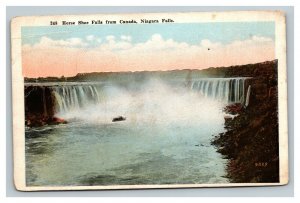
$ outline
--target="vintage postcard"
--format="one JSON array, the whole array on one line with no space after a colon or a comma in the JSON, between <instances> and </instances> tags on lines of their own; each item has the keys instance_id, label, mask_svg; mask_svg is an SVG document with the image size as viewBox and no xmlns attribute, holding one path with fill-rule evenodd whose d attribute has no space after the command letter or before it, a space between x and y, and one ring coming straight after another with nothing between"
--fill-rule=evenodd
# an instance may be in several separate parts
<instances>
[{"instance_id":1,"label":"vintage postcard","mask_svg":"<svg viewBox=\"0 0 300 203\"><path fill-rule=\"evenodd\" d=\"M279 11L240 11L234 12L156 13L42 16L18 17L11 20L13 108L14 174L16 189L24 191L53 190L118 189L156 188L209 187L284 185L288 183L288 148L285 14Z\"/></svg>"}]
</instances>

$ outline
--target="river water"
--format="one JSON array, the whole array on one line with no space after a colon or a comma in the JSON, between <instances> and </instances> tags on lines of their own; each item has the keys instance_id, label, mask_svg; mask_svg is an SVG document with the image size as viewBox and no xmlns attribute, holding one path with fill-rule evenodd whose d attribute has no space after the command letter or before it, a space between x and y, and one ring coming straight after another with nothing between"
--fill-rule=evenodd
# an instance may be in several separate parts
<instances>
[{"instance_id":1,"label":"river water","mask_svg":"<svg viewBox=\"0 0 300 203\"><path fill-rule=\"evenodd\" d=\"M45 126L26 129L26 185L31 186L61 186L114 185L161 184L227 183L225 168L226 162L210 143L213 136L224 131L224 116L222 110L227 103L223 100L212 98L186 87L166 84L158 81L152 81L144 84L123 87L111 84L94 86L93 88L83 88L83 91L90 91L89 96L77 90L78 94L71 94L59 87L53 88L58 101L57 117L66 119L69 123L59 125ZM113 117L124 116L126 120L118 122L112 122ZM80 84L72 87L75 93Z\"/></svg>"}]
</instances>

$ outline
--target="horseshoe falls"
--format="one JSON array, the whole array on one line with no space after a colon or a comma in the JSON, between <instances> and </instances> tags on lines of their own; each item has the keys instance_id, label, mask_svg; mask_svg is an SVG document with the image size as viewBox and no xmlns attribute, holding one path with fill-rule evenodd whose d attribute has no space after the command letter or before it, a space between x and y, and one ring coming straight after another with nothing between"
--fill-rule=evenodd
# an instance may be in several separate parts
<instances>
[{"instance_id":1,"label":"horseshoe falls","mask_svg":"<svg viewBox=\"0 0 300 203\"><path fill-rule=\"evenodd\" d=\"M245 103L248 88L246 84L247 78L201 78L188 81L184 80L171 81L155 79L136 82L129 81L121 83L116 81L104 82L67 82L45 83L26 83L24 88L31 88L31 92L25 95L40 97L34 100L41 104L41 111L52 109L56 117L66 120L67 124L53 125L47 125L26 128L25 136L26 148L26 184L32 186L85 186L96 185L100 186L115 185L142 185L175 184L227 183L225 167L227 162L210 143L214 135L224 132L224 117L223 108L227 105L233 103ZM112 122L113 119L120 116L127 118L119 122ZM42 88L41 95L34 94Z\"/></svg>"}]
</instances>

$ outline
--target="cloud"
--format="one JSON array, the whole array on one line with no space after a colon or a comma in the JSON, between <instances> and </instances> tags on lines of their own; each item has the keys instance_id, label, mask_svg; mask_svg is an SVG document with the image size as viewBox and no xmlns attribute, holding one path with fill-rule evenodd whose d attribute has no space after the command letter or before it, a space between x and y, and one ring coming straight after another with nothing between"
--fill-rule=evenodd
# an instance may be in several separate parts
<instances>
[{"instance_id":1,"label":"cloud","mask_svg":"<svg viewBox=\"0 0 300 203\"><path fill-rule=\"evenodd\" d=\"M203 39L197 44L191 44L184 42L179 42L171 38L165 39L159 34L153 34L147 41L138 43L133 42L131 36L124 35L117 37L112 35L106 36L103 40L93 35L86 36L84 39L78 38L73 38L62 40L56 40L44 37L37 43L33 45L23 45L23 60L24 74L31 77L51 75L55 76L66 75L74 75L80 72L115 71L160 70L191 68L196 68L201 69L211 67L237 65L260 62L268 60L273 60L275 57L275 48L274 41L270 38L259 36L253 36L244 40L238 40L227 43L215 42L208 39Z\"/></svg>"},{"instance_id":2,"label":"cloud","mask_svg":"<svg viewBox=\"0 0 300 203\"><path fill-rule=\"evenodd\" d=\"M101 38L97 38L96 42L97 41L99 43L103 42L102 41L102 39Z\"/></svg>"},{"instance_id":3,"label":"cloud","mask_svg":"<svg viewBox=\"0 0 300 203\"><path fill-rule=\"evenodd\" d=\"M106 39L108 42L115 41L115 36L111 35L107 35L109 36L106 36Z\"/></svg>"},{"instance_id":4,"label":"cloud","mask_svg":"<svg viewBox=\"0 0 300 203\"><path fill-rule=\"evenodd\" d=\"M93 35L90 35L86 36L86 38L87 41L91 41L95 40L95 36Z\"/></svg>"},{"instance_id":5,"label":"cloud","mask_svg":"<svg viewBox=\"0 0 300 203\"><path fill-rule=\"evenodd\" d=\"M121 40L130 42L132 40L131 36L121 35L120 39L121 37Z\"/></svg>"},{"instance_id":6,"label":"cloud","mask_svg":"<svg viewBox=\"0 0 300 203\"><path fill-rule=\"evenodd\" d=\"M147 41L143 43L138 43L133 46L131 51L134 52L134 51L138 53L141 52L145 53L161 51L176 51L179 49L186 49L190 47L191 46L184 42L177 42L172 39L163 39L163 37L159 34L153 34L148 41Z\"/></svg>"},{"instance_id":7,"label":"cloud","mask_svg":"<svg viewBox=\"0 0 300 203\"><path fill-rule=\"evenodd\" d=\"M209 49L221 47L222 45L223 44L219 43L214 42L216 43L209 41L211 40L205 39L203 40L201 40L200 45L201 47L206 48L211 48Z\"/></svg>"},{"instance_id":8,"label":"cloud","mask_svg":"<svg viewBox=\"0 0 300 203\"><path fill-rule=\"evenodd\" d=\"M54 47L52 46L61 47L84 47L88 45L89 44L85 42L80 38L71 38L64 40L54 40L50 38L46 37L42 37L39 43L34 46L37 47Z\"/></svg>"},{"instance_id":9,"label":"cloud","mask_svg":"<svg viewBox=\"0 0 300 203\"><path fill-rule=\"evenodd\" d=\"M96 50L105 52L110 51L127 50L131 48L133 46L131 42L131 37L129 36L125 36L123 35L119 38L122 40L116 41L116 37L112 35L108 35L110 36L106 36L106 41L99 46Z\"/></svg>"},{"instance_id":10,"label":"cloud","mask_svg":"<svg viewBox=\"0 0 300 203\"><path fill-rule=\"evenodd\" d=\"M256 35L252 36L252 40L254 41L261 42L272 42L272 39L270 38L259 36L254 36Z\"/></svg>"}]
</instances>

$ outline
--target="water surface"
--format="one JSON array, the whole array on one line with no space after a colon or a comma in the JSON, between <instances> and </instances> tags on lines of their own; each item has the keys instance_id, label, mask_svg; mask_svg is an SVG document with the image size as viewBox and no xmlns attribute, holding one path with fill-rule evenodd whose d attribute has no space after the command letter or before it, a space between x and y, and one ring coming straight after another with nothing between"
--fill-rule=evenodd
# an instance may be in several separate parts
<instances>
[{"instance_id":1,"label":"water surface","mask_svg":"<svg viewBox=\"0 0 300 203\"><path fill-rule=\"evenodd\" d=\"M100 95L96 102L85 102L85 106L70 106L66 109L60 109L56 115L67 120L68 124L31 128L26 130L26 181L28 186L62 186L93 185L162 184L224 183L228 181L224 176L226 162L210 143L212 136L224 131L224 120L222 110L224 102L212 99L189 88L167 85L158 81L154 81L135 87L114 86L109 85L98 87L97 92ZM120 115L125 116L127 120L119 122L112 122L112 118Z\"/></svg>"}]
</instances>

